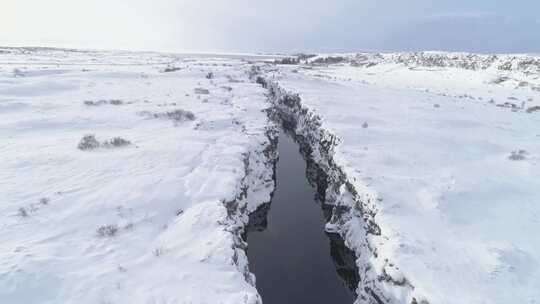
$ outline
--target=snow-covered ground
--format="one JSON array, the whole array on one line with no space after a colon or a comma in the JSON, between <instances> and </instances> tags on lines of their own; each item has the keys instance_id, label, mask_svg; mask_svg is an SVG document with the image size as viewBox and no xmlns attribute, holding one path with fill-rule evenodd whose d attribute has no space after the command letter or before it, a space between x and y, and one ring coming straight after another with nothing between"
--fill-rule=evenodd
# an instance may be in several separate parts
<instances>
[{"instance_id":1,"label":"snow-covered ground","mask_svg":"<svg viewBox=\"0 0 540 304\"><path fill-rule=\"evenodd\" d=\"M418 61L406 63L395 60L398 54L385 56L374 64L359 64L356 55L340 63L327 65L312 59L314 66L281 66L280 70L266 77L287 91L299 93L303 105L323 118L322 128L342 139L334 157L364 201L371 201L377 213L374 219L383 232L369 241L377 254L359 260L373 265L389 301L403 303L426 300L430 303L536 303L540 300L540 139L540 110L540 74L534 65L509 65L508 69L500 68L504 60L539 63L539 59L522 56L495 59L484 68L441 66L433 67ZM354 231L363 224L354 218L340 228L351 248L361 243ZM388 277L401 284L389 284ZM453 57L445 54L437 54L441 57Z\"/></svg>"},{"instance_id":2,"label":"snow-covered ground","mask_svg":"<svg viewBox=\"0 0 540 304\"><path fill-rule=\"evenodd\" d=\"M244 243L239 236L249 213L271 198L276 127L263 110L271 106L264 89L247 77L252 65L240 57L182 56L172 54L0 48L0 240L0 303L113 303L261 303L248 269ZM384 303L535 303L540 301L540 174L540 58L527 56L424 53L420 54L372 54L317 56L300 65L262 65L260 75L282 88L300 94L304 115L318 114L322 122L311 120L317 136L333 140L329 133L341 139L332 156L363 203L363 208L372 208L374 222L381 232L364 235L362 213L332 227L341 231L348 245L359 253L360 277L378 286L376 298ZM354 203L350 196L342 195L343 203Z\"/></svg>"},{"instance_id":3,"label":"snow-covered ground","mask_svg":"<svg viewBox=\"0 0 540 304\"><path fill-rule=\"evenodd\" d=\"M241 207L249 200L248 211L269 200L274 186L269 158L262 152L271 145L268 134L270 123L262 110L268 106L263 89L246 78L247 62L232 58L196 58L147 53L80 51L44 49L7 49L0 49L0 160L0 303L26 304L63 303L255 303L259 298L246 267L247 262L238 231L246 219L225 207L236 200ZM86 146L78 147L83 136L93 134L99 145L89 139Z\"/></svg>"}]
</instances>

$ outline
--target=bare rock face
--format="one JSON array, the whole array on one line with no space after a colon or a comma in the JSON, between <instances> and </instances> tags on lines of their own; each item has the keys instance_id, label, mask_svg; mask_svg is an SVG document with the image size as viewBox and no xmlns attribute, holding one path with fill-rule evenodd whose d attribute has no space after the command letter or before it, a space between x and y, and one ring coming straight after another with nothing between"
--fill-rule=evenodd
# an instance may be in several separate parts
<instances>
[{"instance_id":1,"label":"bare rock face","mask_svg":"<svg viewBox=\"0 0 540 304\"><path fill-rule=\"evenodd\" d=\"M309 58L308 63L314 65L328 65L344 63L354 66L366 68L380 64L387 63L393 63L402 64L408 67L447 68L460 68L470 70L484 70L490 68L494 68L501 71L517 71L529 74L535 74L540 75L540 58L526 55L489 55L465 53L425 52L412 52L408 53L361 53L351 56L318 56Z\"/></svg>"},{"instance_id":2,"label":"bare rock face","mask_svg":"<svg viewBox=\"0 0 540 304\"><path fill-rule=\"evenodd\" d=\"M357 263L358 269L355 275L358 279L354 286L349 286L356 291L358 298L357 303L375 303L380 304L396 302L395 294L407 297L415 288L406 278L394 279L393 273L389 273L386 278L381 278L374 270L372 263L378 257L376 240L381 234L381 229L375 220L376 208L372 200L363 200L347 177L344 171L334 160L334 150L340 144L341 139L322 127L322 118L303 105L299 95L285 90L277 83L266 79L254 70L251 78L268 90L268 98L272 105L268 112L270 117L282 124L285 130L291 133L299 144L308 164L308 179L312 185L317 186L319 199L324 200L329 206L327 212L330 226L335 227L334 233L340 234L345 241L345 246L349 246L362 261ZM347 224L353 218L362 220L363 239L348 240ZM352 273L348 271L342 275L350 277ZM392 293L387 292L392 289Z\"/></svg>"}]
</instances>

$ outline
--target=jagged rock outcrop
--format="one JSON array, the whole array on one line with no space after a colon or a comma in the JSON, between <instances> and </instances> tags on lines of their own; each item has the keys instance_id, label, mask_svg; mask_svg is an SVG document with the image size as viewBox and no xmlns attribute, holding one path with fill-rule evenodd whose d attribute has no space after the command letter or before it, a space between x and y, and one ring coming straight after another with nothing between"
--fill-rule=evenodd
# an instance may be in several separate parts
<instances>
[{"instance_id":1,"label":"jagged rock outcrop","mask_svg":"<svg viewBox=\"0 0 540 304\"><path fill-rule=\"evenodd\" d=\"M271 123L266 132L266 140L254 147L245 155L244 162L244 176L239 185L236 198L231 201L224 201L223 203L227 209L228 216L226 222L222 223L226 230L230 232L234 240L234 248L235 252L232 261L244 275L246 281L255 287L255 277L250 271L246 253L247 247L247 243L245 240L245 233L249 228L249 214L267 206L268 201L261 201L257 199L262 196L257 193L263 191L271 198L273 192L275 188L275 177L274 172L277 159L277 147L278 131L277 126ZM262 303L260 296L257 303Z\"/></svg>"},{"instance_id":2,"label":"jagged rock outcrop","mask_svg":"<svg viewBox=\"0 0 540 304\"><path fill-rule=\"evenodd\" d=\"M321 117L302 104L301 97L297 94L286 91L276 82L267 80L260 68L254 67L250 72L251 77L268 90L268 97L272 107L267 111L270 117L282 124L285 130L291 133L301 146L301 150L308 162L308 178L320 191L319 195L323 196L326 204L332 205L331 215L327 227L328 232L339 233L345 241L346 246L356 253L357 260L359 283L356 290L358 296L357 303L383 304L388 303L413 303L412 292L415 288L399 271L398 267L388 261L378 262L377 245L381 240L381 230L375 219L377 209L373 199L362 197L349 180L344 171L334 160L335 148L340 144L341 139L324 128ZM310 162L317 166L309 166Z\"/></svg>"},{"instance_id":3,"label":"jagged rock outcrop","mask_svg":"<svg viewBox=\"0 0 540 304\"><path fill-rule=\"evenodd\" d=\"M436 67L443 68L451 67L472 70L483 70L492 68L503 71L511 71L522 72L528 74L540 74L540 58L535 56L527 55L490 55L467 53L425 52L409 52L407 53L360 53L352 55L335 56L333 55L322 55L315 57L309 59L309 63L315 65L327 65L341 63L350 64L354 66L369 67L386 63L402 64L408 67L425 67L432 68Z\"/></svg>"}]
</instances>

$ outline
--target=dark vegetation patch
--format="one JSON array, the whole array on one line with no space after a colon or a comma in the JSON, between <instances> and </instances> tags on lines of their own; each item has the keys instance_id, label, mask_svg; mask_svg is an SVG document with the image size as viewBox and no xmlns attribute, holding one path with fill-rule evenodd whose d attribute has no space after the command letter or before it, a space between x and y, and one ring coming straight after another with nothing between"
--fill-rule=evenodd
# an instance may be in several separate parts
<instances>
[{"instance_id":1,"label":"dark vegetation patch","mask_svg":"<svg viewBox=\"0 0 540 304\"><path fill-rule=\"evenodd\" d=\"M194 90L195 94L203 95L207 95L210 94L209 90L205 88L195 88Z\"/></svg>"},{"instance_id":2,"label":"dark vegetation patch","mask_svg":"<svg viewBox=\"0 0 540 304\"><path fill-rule=\"evenodd\" d=\"M319 65L326 65L337 64L342 63L346 61L346 58L341 56L331 56L327 57L321 57L316 59L312 61L312 64Z\"/></svg>"},{"instance_id":3,"label":"dark vegetation patch","mask_svg":"<svg viewBox=\"0 0 540 304\"><path fill-rule=\"evenodd\" d=\"M88 151L97 149L101 147L108 148L118 148L127 146L131 145L131 142L120 137L115 137L109 140L106 140L101 143L96 139L95 135L89 134L83 137L79 143L77 147L83 151Z\"/></svg>"},{"instance_id":4,"label":"dark vegetation patch","mask_svg":"<svg viewBox=\"0 0 540 304\"><path fill-rule=\"evenodd\" d=\"M20 207L18 210L18 214L19 216L24 218L28 217L28 212L26 208L24 207Z\"/></svg>"},{"instance_id":5,"label":"dark vegetation patch","mask_svg":"<svg viewBox=\"0 0 540 304\"><path fill-rule=\"evenodd\" d=\"M153 250L152 253L155 257L159 257L163 255L164 251L163 248L157 248Z\"/></svg>"},{"instance_id":6,"label":"dark vegetation patch","mask_svg":"<svg viewBox=\"0 0 540 304\"><path fill-rule=\"evenodd\" d=\"M512 110L512 111L516 111L520 109L521 109L521 107L514 103L510 102L503 102L505 103L498 104L495 106L502 108L508 108Z\"/></svg>"},{"instance_id":7,"label":"dark vegetation patch","mask_svg":"<svg viewBox=\"0 0 540 304\"><path fill-rule=\"evenodd\" d=\"M527 151L523 150L519 150L517 151L512 151L511 155L507 158L510 160L517 161L525 160L527 155L528 155Z\"/></svg>"},{"instance_id":8,"label":"dark vegetation patch","mask_svg":"<svg viewBox=\"0 0 540 304\"><path fill-rule=\"evenodd\" d=\"M101 100L95 101L89 100L85 100L84 103L87 106L92 106L111 105L121 105L125 103L122 100L118 99L111 99L109 100Z\"/></svg>"},{"instance_id":9,"label":"dark vegetation patch","mask_svg":"<svg viewBox=\"0 0 540 304\"><path fill-rule=\"evenodd\" d=\"M30 216L30 213L34 213L36 212L42 207L49 205L50 201L50 199L46 197L43 197L38 200L38 204L33 204L35 203L30 204L27 206L20 207L17 212L17 215L23 218Z\"/></svg>"},{"instance_id":10,"label":"dark vegetation patch","mask_svg":"<svg viewBox=\"0 0 540 304\"><path fill-rule=\"evenodd\" d=\"M160 113L153 113L146 111L140 112L140 115L143 116L151 118L160 119L165 119L172 120L175 124L176 125L183 122L189 121L193 121L197 118L193 112L181 109L176 109L178 110L164 112Z\"/></svg>"},{"instance_id":11,"label":"dark vegetation patch","mask_svg":"<svg viewBox=\"0 0 540 304\"><path fill-rule=\"evenodd\" d=\"M101 237L115 237L118 231L118 226L116 225L106 225L104 226L100 226L96 231L98 236Z\"/></svg>"},{"instance_id":12,"label":"dark vegetation patch","mask_svg":"<svg viewBox=\"0 0 540 304\"><path fill-rule=\"evenodd\" d=\"M131 143L131 142L120 137L116 137L114 138L104 142L103 143L102 145L106 147L124 147L132 144Z\"/></svg>"},{"instance_id":13,"label":"dark vegetation patch","mask_svg":"<svg viewBox=\"0 0 540 304\"><path fill-rule=\"evenodd\" d=\"M540 106L532 106L534 107L529 107L526 111L527 113L531 113L535 112L540 111Z\"/></svg>"},{"instance_id":14,"label":"dark vegetation patch","mask_svg":"<svg viewBox=\"0 0 540 304\"><path fill-rule=\"evenodd\" d=\"M181 68L179 67L170 66L166 67L163 71L165 73L171 72L175 72L181 70Z\"/></svg>"},{"instance_id":15,"label":"dark vegetation patch","mask_svg":"<svg viewBox=\"0 0 540 304\"><path fill-rule=\"evenodd\" d=\"M97 140L93 134L87 134L89 135L85 135L81 140L78 145L78 149L85 151L92 150L96 149L100 147L100 143Z\"/></svg>"},{"instance_id":16,"label":"dark vegetation patch","mask_svg":"<svg viewBox=\"0 0 540 304\"><path fill-rule=\"evenodd\" d=\"M300 63L300 61L298 58L290 57L286 57L288 58L276 59L274 60L274 64L291 65L295 65Z\"/></svg>"}]
</instances>

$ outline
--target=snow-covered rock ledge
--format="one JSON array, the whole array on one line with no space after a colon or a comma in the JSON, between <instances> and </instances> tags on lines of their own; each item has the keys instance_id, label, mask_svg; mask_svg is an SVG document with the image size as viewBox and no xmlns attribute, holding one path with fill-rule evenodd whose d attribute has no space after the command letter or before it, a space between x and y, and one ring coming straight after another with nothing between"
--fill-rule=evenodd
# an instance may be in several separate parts
<instances>
[{"instance_id":1,"label":"snow-covered rock ledge","mask_svg":"<svg viewBox=\"0 0 540 304\"><path fill-rule=\"evenodd\" d=\"M266 131L267 141L255 147L246 154L244 160L244 175L237 189L237 196L231 201L222 201L227 210L227 219L224 224L234 237L234 253L233 260L238 267L239 271L243 273L246 281L255 288L256 277L250 272L246 251L248 245L244 238L247 226L249 222L249 215L254 212L260 207L270 202L271 194L275 189L275 166L277 159L277 141L279 132L276 126L272 124ZM257 298L247 304L262 303L261 297L257 295Z\"/></svg>"},{"instance_id":2,"label":"snow-covered rock ledge","mask_svg":"<svg viewBox=\"0 0 540 304\"><path fill-rule=\"evenodd\" d=\"M429 303L414 293L414 286L400 272L398 266L386 259L382 260L378 254L378 245L385 240L381 236L380 228L375 219L377 211L376 203L377 195L366 189L357 189L349 179L343 169L334 158L334 149L340 144L340 138L324 127L323 120L311 109L303 105L300 96L281 87L278 81L266 78L264 73L256 67L252 72L252 78L268 90L268 97L273 106L270 110L269 114L273 119L282 123L284 128L294 136L308 162L314 162L316 166L308 166L310 181L316 185L319 191L324 191L325 203L333 206L332 216L326 227L327 231L340 234L349 248L355 251L357 258L357 265L359 269L360 281L356 291L358 296L356 303Z\"/></svg>"},{"instance_id":3,"label":"snow-covered rock ledge","mask_svg":"<svg viewBox=\"0 0 540 304\"><path fill-rule=\"evenodd\" d=\"M373 211L373 221L380 229L380 235L368 235L367 242L363 232L347 241L363 241L372 251L360 257L373 272L369 276L381 281L372 283L382 287L387 294L400 293L395 297L395 303L410 304L415 297L416 302L445 303L504 304L512 302L534 303L540 296L538 286L540 281L539 240L534 232L538 230L540 175L538 169L540 128L538 84L534 61L524 70L518 68L500 69L495 65L485 69L470 69L452 60L453 54L441 54L449 62L439 67L429 67L430 61L407 64L391 62L362 66L333 59L322 65L299 64L295 65L261 66L261 82L274 91L277 100L284 99L282 107L295 118L319 115L321 119L301 119L293 126L296 133L304 134L306 129L312 129L314 147L320 139L330 138L328 132L338 138L339 144L331 149L332 157L365 204L364 210ZM396 288L386 282L389 274L394 282L403 282L402 277L415 288Z\"/></svg>"},{"instance_id":4,"label":"snow-covered rock ledge","mask_svg":"<svg viewBox=\"0 0 540 304\"><path fill-rule=\"evenodd\" d=\"M246 77L245 71L250 65L241 59L225 58L199 58L157 53L109 52L48 49L0 49L0 208L0 303L53 304L195 303L253 304L262 302L248 270L244 244L240 237L248 213L269 200L274 189L273 164L275 157L275 127L263 111L268 107L265 91Z\"/></svg>"}]
</instances>

